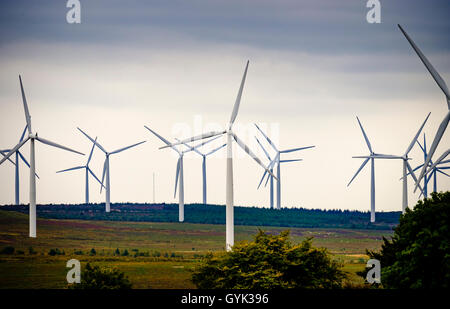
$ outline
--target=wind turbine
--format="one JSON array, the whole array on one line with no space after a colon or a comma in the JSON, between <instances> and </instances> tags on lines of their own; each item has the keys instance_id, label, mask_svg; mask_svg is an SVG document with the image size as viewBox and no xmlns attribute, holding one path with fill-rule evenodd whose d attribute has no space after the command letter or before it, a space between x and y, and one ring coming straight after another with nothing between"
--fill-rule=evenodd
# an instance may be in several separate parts
<instances>
[{"instance_id":1,"label":"wind turbine","mask_svg":"<svg viewBox=\"0 0 450 309\"><path fill-rule=\"evenodd\" d=\"M404 30L400 25L397 25L406 38L421 60L437 84L443 92L446 98L448 110L446 115L442 121L437 131L431 146L424 165L423 166L415 184L414 193L417 189L420 181L426 173L427 168L446 129L448 125L450 118L450 93L447 86L445 82L439 74L421 51L414 42Z\"/></svg>"},{"instance_id":2,"label":"wind turbine","mask_svg":"<svg viewBox=\"0 0 450 309\"><path fill-rule=\"evenodd\" d=\"M267 171L267 168L261 161L237 135L232 131L232 127L237 117L248 68L249 62L247 61L246 67L244 73L229 122L225 131L213 131L198 135L173 144L160 147L160 149L191 142L202 139L205 139L216 136L226 134L227 140L227 153L226 176L226 250L229 251L234 244L234 201L233 178L233 163L232 146L233 140L250 156L261 166ZM268 171L271 176L273 172Z\"/></svg>"},{"instance_id":3,"label":"wind turbine","mask_svg":"<svg viewBox=\"0 0 450 309\"><path fill-rule=\"evenodd\" d=\"M202 156L202 173L203 179L202 177L203 182L202 184L203 192L202 190L203 204L206 205L207 203L207 190L206 169L206 158L219 150L226 146L226 144L224 144L212 150L207 153L203 153L198 150L199 147L205 145L205 144L213 141L220 137L221 136L217 136L217 137L211 139L206 142L203 143L195 146L191 146L186 143L182 143L186 146L193 151L201 156Z\"/></svg>"},{"instance_id":4,"label":"wind turbine","mask_svg":"<svg viewBox=\"0 0 450 309\"><path fill-rule=\"evenodd\" d=\"M91 160L97 138L95 138L95 140L92 146L90 154L88 159L85 165L81 166L74 167L58 171L55 173L59 173L80 169L85 169L85 203L89 205L89 174L90 174L99 182L102 187L103 185L101 182L89 167L90 160Z\"/></svg>"},{"instance_id":5,"label":"wind turbine","mask_svg":"<svg viewBox=\"0 0 450 309\"><path fill-rule=\"evenodd\" d=\"M110 180L109 159L110 155L116 154L146 142L147 141L144 141L128 146L115 150L111 152L106 151L104 147L95 140L90 137L89 135L79 128L77 126L77 129L99 148L99 149L105 153L105 158L103 170L102 175L102 179L101 183L102 185L100 191L101 192L103 187L105 187L105 191L106 191L105 195L106 199L105 204L105 210L106 212L110 212ZM103 184L105 176L106 173L106 186L104 185Z\"/></svg>"},{"instance_id":6,"label":"wind turbine","mask_svg":"<svg viewBox=\"0 0 450 309\"><path fill-rule=\"evenodd\" d=\"M275 157L270 164L268 169L273 170L273 167L276 163L277 167L277 209L281 209L281 163L292 162L297 161L301 161L301 159L289 160L280 160L281 153L287 153L294 152L307 149L313 148L316 146L309 146L297 148L283 150L279 150L267 135L261 130L257 124L255 124L256 128L258 129L275 151L276 153ZM259 187L268 172L264 172L263 176L258 186ZM271 178L271 187L273 187L273 181ZM261 148L263 146L260 144Z\"/></svg>"},{"instance_id":7,"label":"wind turbine","mask_svg":"<svg viewBox=\"0 0 450 309\"><path fill-rule=\"evenodd\" d=\"M428 176L425 174L424 181L423 194L426 199L427 197L427 185L431 178L433 178L433 192L437 192L437 173L440 173L448 177L450 177L447 173L443 172L443 170L450 169L450 167L446 166L440 166L450 162L450 160L442 160L449 154L445 152L435 163L431 159L429 164L430 168L427 171ZM424 145L422 146L418 140L417 143L420 147L424 155L424 163L426 160L427 154L425 133L424 136ZM415 171L423 166L425 164L421 164L412 170Z\"/></svg>"},{"instance_id":8,"label":"wind turbine","mask_svg":"<svg viewBox=\"0 0 450 309\"><path fill-rule=\"evenodd\" d=\"M144 127L152 133L167 145L171 147L179 156L177 163L176 174L175 185L174 198L176 195L178 182L180 183L179 188L179 222L184 222L184 179L183 158L185 153L192 151L191 149L185 151L181 151L175 147L170 145L172 144L169 141L148 127L144 125Z\"/></svg>"},{"instance_id":9,"label":"wind turbine","mask_svg":"<svg viewBox=\"0 0 450 309\"><path fill-rule=\"evenodd\" d=\"M277 162L278 154L276 156L273 160L261 143L257 137L255 137L256 140L259 145L262 149L269 161L269 167L268 165L269 170L273 173L273 165ZM269 191L270 209L274 209L274 195L273 176L269 175L266 182L270 179L270 189ZM280 160L280 164L281 163L293 162L302 161L302 159L293 159L291 160ZM264 174L262 178L258 187L260 186L264 178L267 173L265 171ZM279 180L281 178L278 178L278 182Z\"/></svg>"},{"instance_id":10,"label":"wind turbine","mask_svg":"<svg viewBox=\"0 0 450 309\"><path fill-rule=\"evenodd\" d=\"M375 222L375 174L374 165L375 159L401 159L404 157L390 155L380 154L375 153L372 149L370 142L366 134L358 117L356 117L367 145L370 152L368 156L353 156L353 158L363 158L365 159L355 174L347 185L348 187L368 162L370 159L371 163L371 183L370 188L371 194L370 199L371 203L370 211L371 209L370 222ZM409 153L409 151L406 152Z\"/></svg>"},{"instance_id":11,"label":"wind turbine","mask_svg":"<svg viewBox=\"0 0 450 309\"><path fill-rule=\"evenodd\" d=\"M35 238L36 236L36 189L35 156L35 142L36 140L44 144L79 154L84 155L83 153L76 151L64 146L58 144L51 141L38 136L37 132L35 133L32 132L31 119L22 82L21 76L19 74L19 78L23 103L28 132L28 136L18 143L14 148L9 151L9 153L0 160L0 165L6 160L14 153L20 149L29 139L30 141L30 183L29 190L30 194L29 217L29 236Z\"/></svg>"},{"instance_id":12,"label":"wind turbine","mask_svg":"<svg viewBox=\"0 0 450 309\"><path fill-rule=\"evenodd\" d=\"M9 161L15 165L15 205L19 205L20 203L20 188L19 183L20 185L19 176L19 158L29 167L31 166L30 165L23 155L18 149L15 153L15 164L9 157L8 160ZM27 130L27 127L25 126L24 130L20 138L19 143L22 142L23 139ZM0 150L0 153L4 156L11 150L9 149L3 149L5 150ZM36 172L36 176L39 180L39 177Z\"/></svg>"}]
</instances>

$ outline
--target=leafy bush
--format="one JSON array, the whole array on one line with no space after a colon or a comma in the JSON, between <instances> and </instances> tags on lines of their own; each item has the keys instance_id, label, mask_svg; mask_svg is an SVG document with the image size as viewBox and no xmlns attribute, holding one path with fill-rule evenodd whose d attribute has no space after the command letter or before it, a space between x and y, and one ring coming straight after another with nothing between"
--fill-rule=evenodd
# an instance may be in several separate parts
<instances>
[{"instance_id":1,"label":"leafy bush","mask_svg":"<svg viewBox=\"0 0 450 309\"><path fill-rule=\"evenodd\" d=\"M96 255L96 251L93 247L90 251L90 255L89 253L90 256L95 256Z\"/></svg>"},{"instance_id":2,"label":"leafy bush","mask_svg":"<svg viewBox=\"0 0 450 309\"><path fill-rule=\"evenodd\" d=\"M408 208L400 218L399 224L394 230L394 234L390 241L384 237L380 252L366 251L370 258L379 259L381 266L381 284L387 288L450 288L450 192L442 193L432 193L430 198L419 201L412 211ZM365 277L366 271L360 274Z\"/></svg>"},{"instance_id":3,"label":"leafy bush","mask_svg":"<svg viewBox=\"0 0 450 309\"><path fill-rule=\"evenodd\" d=\"M48 255L52 256L59 255L65 255L64 249L63 251L60 251L58 248L54 249L53 248L49 250Z\"/></svg>"},{"instance_id":4,"label":"leafy bush","mask_svg":"<svg viewBox=\"0 0 450 309\"><path fill-rule=\"evenodd\" d=\"M192 280L198 288L242 289L300 288L341 288L345 274L341 269L341 265L332 261L326 249L313 247L310 238L297 245L293 244L289 241L289 231L284 231L277 235L269 235L260 230L253 242L241 242L235 245L231 251L216 255L209 253L201 264L194 272Z\"/></svg>"},{"instance_id":5,"label":"leafy bush","mask_svg":"<svg viewBox=\"0 0 450 309\"><path fill-rule=\"evenodd\" d=\"M127 249L125 249L122 253L121 255L124 256L129 256L129 253Z\"/></svg>"},{"instance_id":6,"label":"leafy bush","mask_svg":"<svg viewBox=\"0 0 450 309\"><path fill-rule=\"evenodd\" d=\"M15 248L11 246L7 246L3 248L0 252L0 254L14 254L15 250Z\"/></svg>"},{"instance_id":7,"label":"leafy bush","mask_svg":"<svg viewBox=\"0 0 450 309\"><path fill-rule=\"evenodd\" d=\"M116 268L101 268L98 266L92 266L88 263L85 268L81 273L81 283L76 284L76 283L69 285L69 288L78 289L129 289L133 286L126 276Z\"/></svg>"}]
</instances>

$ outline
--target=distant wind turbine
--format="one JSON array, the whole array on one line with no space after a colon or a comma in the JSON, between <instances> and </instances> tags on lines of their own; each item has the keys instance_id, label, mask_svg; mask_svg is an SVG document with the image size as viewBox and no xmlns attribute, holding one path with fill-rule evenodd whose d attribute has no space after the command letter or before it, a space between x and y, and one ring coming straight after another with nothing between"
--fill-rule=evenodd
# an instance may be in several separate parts
<instances>
[{"instance_id":1,"label":"distant wind turbine","mask_svg":"<svg viewBox=\"0 0 450 309\"><path fill-rule=\"evenodd\" d=\"M96 137L95 140L92 146L90 154L88 159L85 165L66 169L58 171L55 173L59 173L80 169L85 169L85 203L89 205L89 174L100 183L101 187L102 186L104 185L102 183L89 167L89 163L90 163L95 146L95 143L97 139Z\"/></svg>"},{"instance_id":2,"label":"distant wind turbine","mask_svg":"<svg viewBox=\"0 0 450 309\"><path fill-rule=\"evenodd\" d=\"M273 174L273 165L277 162L278 157L278 153L273 160L270 155L266 150L258 139L259 138L255 137L256 140L259 145L262 149L269 161L269 169ZM270 179L269 199L270 203L270 209L274 209L274 188L273 183L274 177L270 175L268 176L266 183ZM292 159L290 160L280 160L280 164L281 163L295 162L302 161L302 159ZM264 172L264 174L259 184L258 189L261 184L267 172ZM278 174L278 181L280 181L280 174Z\"/></svg>"},{"instance_id":3,"label":"distant wind turbine","mask_svg":"<svg viewBox=\"0 0 450 309\"><path fill-rule=\"evenodd\" d=\"M205 145L205 144L213 141L220 137L221 136L217 136L217 137L211 139L206 142L203 143L195 146L191 146L186 143L182 143L186 146L193 151L201 156L202 156L202 190L203 188L202 195L203 199L202 200L204 205L208 204L207 203L207 187L206 166L206 158L219 150L226 146L226 144L224 144L220 146L215 148L207 153L200 152L198 149L201 146Z\"/></svg>"},{"instance_id":4,"label":"distant wind turbine","mask_svg":"<svg viewBox=\"0 0 450 309\"><path fill-rule=\"evenodd\" d=\"M414 191L416 191L422 178L425 176L426 172L431 160L442 137L448 125L450 118L450 93L446 84L442 77L439 74L425 56L414 42L399 24L398 26L399 28L408 41L423 63L439 87L443 92L446 98L448 111L441 123L436 133L428 154L425 163L422 168L419 176L416 181Z\"/></svg>"},{"instance_id":5,"label":"distant wind turbine","mask_svg":"<svg viewBox=\"0 0 450 309\"><path fill-rule=\"evenodd\" d=\"M278 150L278 149L269 137L261 130L257 124L254 124L258 130L265 138L275 151L276 153L275 157L270 164L268 169L273 170L273 167L276 163L277 169L277 209L281 209L281 163L292 162L297 161L301 161L301 159L289 160L281 160L280 158L282 153L289 153L308 149L316 147L314 146L309 146L282 150ZM261 184L267 173L268 172L264 172L263 176L258 186L258 189ZM271 185L273 188L273 181L271 178Z\"/></svg>"},{"instance_id":6,"label":"distant wind turbine","mask_svg":"<svg viewBox=\"0 0 450 309\"><path fill-rule=\"evenodd\" d=\"M179 181L179 222L184 222L184 177L183 158L185 153L193 151L192 149L181 151L175 147L171 145L169 141L148 127L144 125L144 127L152 133L158 138L173 149L179 156L177 163L175 185L174 197L176 196L177 188Z\"/></svg>"},{"instance_id":7,"label":"distant wind turbine","mask_svg":"<svg viewBox=\"0 0 450 309\"><path fill-rule=\"evenodd\" d=\"M144 141L128 146L115 150L111 152L106 151L104 147L95 140L90 137L89 135L79 128L76 128L100 149L100 150L104 152L105 156L104 166L103 168L101 185L102 184L100 191L101 192L103 187L105 187L105 195L106 199L105 204L105 210L106 212L110 212L110 172L109 159L110 155L116 154L146 142L147 141ZM103 185L105 178L105 173L106 175L106 185Z\"/></svg>"},{"instance_id":8,"label":"distant wind turbine","mask_svg":"<svg viewBox=\"0 0 450 309\"><path fill-rule=\"evenodd\" d=\"M209 132L186 139L174 144L165 146L160 148L165 148L184 143L189 143L197 140L204 139L220 135L226 134L227 138L227 152L226 196L226 250L229 251L234 244L234 201L233 178L233 165L232 144L233 140L250 156L261 166L267 171L267 168L261 161L237 135L232 131L232 127L237 116L247 73L249 62L247 62L243 77L242 78L240 86L229 122L226 130L222 131L215 131ZM272 176L272 172L268 171Z\"/></svg>"},{"instance_id":9,"label":"distant wind turbine","mask_svg":"<svg viewBox=\"0 0 450 309\"><path fill-rule=\"evenodd\" d=\"M15 162L13 162L9 157L8 159L11 163L15 165L15 205L20 205L20 187L19 174L19 162L20 162L19 158L29 167L31 166L30 165L23 155L18 149L15 153ZM25 126L25 127L18 143L22 142L24 137L27 130L27 126ZM4 157L11 150L9 149L3 149L5 150L0 150L0 152ZM39 177L36 172L36 176L39 180Z\"/></svg>"},{"instance_id":10,"label":"distant wind turbine","mask_svg":"<svg viewBox=\"0 0 450 309\"><path fill-rule=\"evenodd\" d=\"M431 113L429 113L416 134L410 143L403 156L394 156L388 155L378 156L375 158L384 159L401 159L403 162L403 175L401 179L403 180L402 193L402 211L404 214L408 206L408 202L407 179L407 174L411 175L415 182L417 179L413 170L408 161L410 159L408 156L409 152L411 151L417 140L421 132ZM358 156L358 158L370 158L370 156ZM419 186L421 190L423 189Z\"/></svg>"},{"instance_id":11,"label":"distant wind turbine","mask_svg":"<svg viewBox=\"0 0 450 309\"><path fill-rule=\"evenodd\" d=\"M348 187L368 162L370 159L371 163L371 176L370 193L371 191L370 198L370 212L371 210L370 218L370 222L375 222L375 166L374 168L375 159L402 159L402 157L400 156L387 155L383 154L378 154L373 151L369 140L366 134L358 117L356 117L360 127L366 143L370 152L368 156L353 156L353 158L363 158L365 159L355 174L347 185Z\"/></svg>"},{"instance_id":12,"label":"distant wind turbine","mask_svg":"<svg viewBox=\"0 0 450 309\"><path fill-rule=\"evenodd\" d=\"M19 74L19 78L23 103L28 132L28 136L21 141L5 156L0 160L0 165L6 160L14 153L20 149L29 139L30 141L30 183L29 190L30 194L29 217L29 236L35 238L36 236L36 184L35 161L35 140L47 145L65 150L79 154L84 155L83 153L76 151L64 146L58 144L51 141L38 136L37 132L35 133L32 132L31 119L22 82L21 76Z\"/></svg>"}]
</instances>

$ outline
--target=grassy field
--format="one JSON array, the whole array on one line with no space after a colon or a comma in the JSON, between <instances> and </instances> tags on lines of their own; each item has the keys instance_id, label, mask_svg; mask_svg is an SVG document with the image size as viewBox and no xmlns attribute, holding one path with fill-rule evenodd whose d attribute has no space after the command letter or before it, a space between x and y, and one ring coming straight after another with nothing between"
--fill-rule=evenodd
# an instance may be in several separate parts
<instances>
[{"instance_id":1,"label":"grassy field","mask_svg":"<svg viewBox=\"0 0 450 309\"><path fill-rule=\"evenodd\" d=\"M225 227L221 225L178 223L169 223L98 221L38 219L37 226L37 239L28 238L28 216L20 213L0 210L0 250L8 246L15 247L15 253L10 255L0 253L0 288L66 288L66 262L73 257L81 261L82 267L88 262L92 264L118 268L127 275L135 288L196 288L190 280L191 271L207 251L224 251L225 237ZM357 285L363 280L356 276L355 272L363 269L366 262L365 249L378 249L381 244L381 237L391 235L392 231L337 229L318 229L290 228L293 242L299 242L307 237L313 237L313 245L320 247L326 247L333 255L335 259L343 263L351 281ZM251 240L258 230L256 226L235 226L235 241ZM263 227L262 229L271 233L278 233L287 228ZM51 249L57 249L65 255L50 255ZM89 254L94 247L96 255ZM126 256L122 255L125 250L130 254ZM118 248L121 255L114 254Z\"/></svg>"}]
</instances>

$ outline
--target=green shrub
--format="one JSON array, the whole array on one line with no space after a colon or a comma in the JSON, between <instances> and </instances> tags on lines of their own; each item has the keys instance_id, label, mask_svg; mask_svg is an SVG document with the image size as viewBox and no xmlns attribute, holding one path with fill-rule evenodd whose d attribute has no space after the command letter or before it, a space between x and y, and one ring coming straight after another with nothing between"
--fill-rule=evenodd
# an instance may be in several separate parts
<instances>
[{"instance_id":1,"label":"green shrub","mask_svg":"<svg viewBox=\"0 0 450 309\"><path fill-rule=\"evenodd\" d=\"M0 252L0 254L7 254L9 255L14 254L15 250L15 248L11 246L7 246L3 248Z\"/></svg>"},{"instance_id":2,"label":"green shrub","mask_svg":"<svg viewBox=\"0 0 450 309\"><path fill-rule=\"evenodd\" d=\"M81 283L75 284L69 284L69 288L76 289L130 289L132 285L128 278L121 272L116 268L101 268L98 266L92 266L88 263L85 268L81 273Z\"/></svg>"},{"instance_id":3,"label":"green shrub","mask_svg":"<svg viewBox=\"0 0 450 309\"><path fill-rule=\"evenodd\" d=\"M346 276L341 269L341 265L332 260L326 249L313 247L311 239L304 240L301 244L296 245L289 242L289 231L282 232L278 235L269 235L260 230L252 242L244 241L236 244L231 251L214 255L208 254L197 269L195 269L192 278L193 283L199 288L238 289L261 289L284 288L341 288Z\"/></svg>"}]
</instances>

